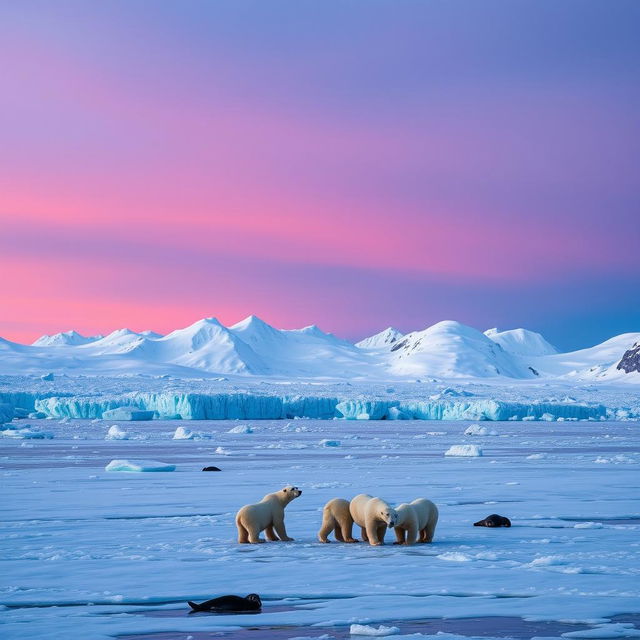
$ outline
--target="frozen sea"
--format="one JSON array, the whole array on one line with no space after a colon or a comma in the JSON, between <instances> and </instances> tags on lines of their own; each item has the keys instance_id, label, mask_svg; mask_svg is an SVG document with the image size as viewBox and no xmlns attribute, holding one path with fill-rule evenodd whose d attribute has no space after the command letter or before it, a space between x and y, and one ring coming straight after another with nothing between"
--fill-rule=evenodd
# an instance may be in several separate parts
<instances>
[{"instance_id":1,"label":"frozen sea","mask_svg":"<svg viewBox=\"0 0 640 640\"><path fill-rule=\"evenodd\" d=\"M2 514L0 574L0 638L164 639L348 638L351 624L396 626L395 638L519 637L619 638L640 636L640 441L637 422L483 422L494 435L463 435L470 422L380 421L259 421L137 422L45 420L37 423L52 439L1 438ZM321 544L316 541L323 503L334 497L350 498L364 491L395 504L425 496L439 505L440 517L433 545L392 546L393 532L388 533L385 546ZM287 484L296 484L304 493L286 509L287 530L296 542L238 546L233 516L239 507ZM259 592L265 605L258 615L189 615L186 600L203 600L225 594L244 594ZM142 473L105 472L105 467L112 459L151 460L177 465L174 472ZM472 523L492 513L508 516L514 524L510 529L477 528ZM482 457L444 457L452 445L475 444L482 450ZM104 440L113 423L127 433L127 440ZM171 439L180 425L200 436L189 440ZM220 466L221 472L201 472L206 465Z\"/></svg>"}]
</instances>

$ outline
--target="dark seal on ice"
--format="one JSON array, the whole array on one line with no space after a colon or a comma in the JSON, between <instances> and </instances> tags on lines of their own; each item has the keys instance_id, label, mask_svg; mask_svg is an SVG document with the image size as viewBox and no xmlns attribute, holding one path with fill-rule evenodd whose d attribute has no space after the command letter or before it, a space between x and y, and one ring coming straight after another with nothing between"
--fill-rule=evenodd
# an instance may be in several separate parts
<instances>
[{"instance_id":1,"label":"dark seal on ice","mask_svg":"<svg viewBox=\"0 0 640 640\"><path fill-rule=\"evenodd\" d=\"M262 604L259 595L255 594L250 594L245 597L233 595L227 595L209 600L200 604L188 601L189 606L192 608L192 612L210 611L222 613L231 612L241 613L246 612L260 612Z\"/></svg>"},{"instance_id":2,"label":"dark seal on ice","mask_svg":"<svg viewBox=\"0 0 640 640\"><path fill-rule=\"evenodd\" d=\"M497 514L491 514L484 519L474 523L474 526L495 527L511 527L511 522L508 518L501 516Z\"/></svg>"},{"instance_id":3,"label":"dark seal on ice","mask_svg":"<svg viewBox=\"0 0 640 640\"><path fill-rule=\"evenodd\" d=\"M207 466L202 469L202 471L209 472L221 471L221 469L216 466Z\"/></svg>"}]
</instances>

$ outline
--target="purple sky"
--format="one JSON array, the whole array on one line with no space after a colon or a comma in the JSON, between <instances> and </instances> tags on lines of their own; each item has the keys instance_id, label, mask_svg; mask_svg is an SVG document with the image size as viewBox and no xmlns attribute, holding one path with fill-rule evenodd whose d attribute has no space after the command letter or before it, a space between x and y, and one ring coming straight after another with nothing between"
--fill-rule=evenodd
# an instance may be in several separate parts
<instances>
[{"instance_id":1,"label":"purple sky","mask_svg":"<svg viewBox=\"0 0 640 640\"><path fill-rule=\"evenodd\" d=\"M0 217L1 337L23 341L71 327L91 334L121 327L167 331L211 314L230 324L252 313L283 329L314 323L345 337L360 338L392 324L406 331L451 318L481 328L522 326L537 330L562 349L588 346L620 332L640 330L640 81L640 1L408 1L310 2L180 1L35 2L24 0L0 6L0 60L4 71L0 107Z\"/></svg>"}]
</instances>

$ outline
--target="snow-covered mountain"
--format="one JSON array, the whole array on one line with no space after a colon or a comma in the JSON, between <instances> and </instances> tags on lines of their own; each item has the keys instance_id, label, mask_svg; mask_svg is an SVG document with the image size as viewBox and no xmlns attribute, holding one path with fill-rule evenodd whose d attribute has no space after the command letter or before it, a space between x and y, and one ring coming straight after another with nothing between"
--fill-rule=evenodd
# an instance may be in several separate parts
<instances>
[{"instance_id":1,"label":"snow-covered mountain","mask_svg":"<svg viewBox=\"0 0 640 640\"><path fill-rule=\"evenodd\" d=\"M621 334L592 347L567 353L559 353L545 357L532 358L532 365L544 376L554 377L573 378L577 380L603 380L612 381L616 380L635 381L640 381L640 374L633 372L627 373L617 367L624 355L636 342L640 341L640 332Z\"/></svg>"},{"instance_id":2,"label":"snow-covered mountain","mask_svg":"<svg viewBox=\"0 0 640 640\"><path fill-rule=\"evenodd\" d=\"M551 355L558 353L557 349L544 339L542 335L536 332L520 328L506 331L500 331L495 327L484 332L487 337L501 346L508 353L526 357Z\"/></svg>"},{"instance_id":3,"label":"snow-covered mountain","mask_svg":"<svg viewBox=\"0 0 640 640\"><path fill-rule=\"evenodd\" d=\"M378 349L385 348L400 340L404 335L398 330L392 327L388 327L388 328L374 335L357 342L355 346L356 346L362 349Z\"/></svg>"},{"instance_id":4,"label":"snow-covered mountain","mask_svg":"<svg viewBox=\"0 0 640 640\"><path fill-rule=\"evenodd\" d=\"M101 335L86 337L73 330L68 331L50 335L44 335L37 339L31 346L75 346L97 341L104 337Z\"/></svg>"},{"instance_id":5,"label":"snow-covered mountain","mask_svg":"<svg viewBox=\"0 0 640 640\"><path fill-rule=\"evenodd\" d=\"M119 329L103 337L86 338L72 331L41 338L32 345L24 345L0 339L0 374L42 373L105 375L126 373L169 374L181 377L226 375L268 377L283 379L368 380L409 379L432 377L488 379L495 378L526 379L553 378L580 381L640 382L640 373L616 368L624 354L640 341L640 333L623 334L593 347L570 353L560 353L539 334L525 329L480 331L455 321L444 321L422 330L403 335L391 327L354 345L312 325L298 330L278 330L255 316L250 317L227 328L214 318L207 318L163 336L151 331L135 332L128 329Z\"/></svg>"},{"instance_id":6,"label":"snow-covered mountain","mask_svg":"<svg viewBox=\"0 0 640 640\"><path fill-rule=\"evenodd\" d=\"M391 347L391 370L398 375L433 375L444 378L467 377L486 377L505 376L515 378L529 378L536 374L517 358L509 354L498 344L479 331L455 321L442 321L424 330L410 333Z\"/></svg>"}]
</instances>

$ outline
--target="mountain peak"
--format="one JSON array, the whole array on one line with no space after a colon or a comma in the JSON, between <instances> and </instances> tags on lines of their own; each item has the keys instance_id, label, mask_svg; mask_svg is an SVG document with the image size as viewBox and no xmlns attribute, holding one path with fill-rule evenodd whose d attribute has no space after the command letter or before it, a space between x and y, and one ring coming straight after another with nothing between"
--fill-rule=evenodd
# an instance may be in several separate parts
<instances>
[{"instance_id":1,"label":"mountain peak","mask_svg":"<svg viewBox=\"0 0 640 640\"><path fill-rule=\"evenodd\" d=\"M373 349L386 348L393 344L403 337L403 334L398 330L391 326L376 334L357 342L355 346L362 349Z\"/></svg>"},{"instance_id":2,"label":"mountain peak","mask_svg":"<svg viewBox=\"0 0 640 640\"><path fill-rule=\"evenodd\" d=\"M493 328L484 332L485 335L494 342L502 347L506 352L521 356L534 357L558 354L558 350L552 345L539 333L529 330L521 328L503 331Z\"/></svg>"}]
</instances>

